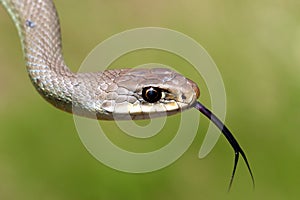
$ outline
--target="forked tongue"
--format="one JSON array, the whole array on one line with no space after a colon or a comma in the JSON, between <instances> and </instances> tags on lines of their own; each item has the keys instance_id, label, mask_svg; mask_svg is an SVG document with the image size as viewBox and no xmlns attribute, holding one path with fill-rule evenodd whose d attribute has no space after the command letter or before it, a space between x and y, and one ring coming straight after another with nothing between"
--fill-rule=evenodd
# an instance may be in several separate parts
<instances>
[{"instance_id":1,"label":"forked tongue","mask_svg":"<svg viewBox=\"0 0 300 200\"><path fill-rule=\"evenodd\" d=\"M239 157L240 154L242 156L246 164L252 180L253 188L255 187L254 178L251 169L245 154L241 147L240 146L237 141L229 130L220 120L217 116L212 113L212 112L199 102L195 102L197 103L193 106L198 110L213 122L221 131L226 138L228 142L229 142L233 149L235 154L234 165L230 181L228 191L229 191L232 185L236 169L238 163Z\"/></svg>"}]
</instances>

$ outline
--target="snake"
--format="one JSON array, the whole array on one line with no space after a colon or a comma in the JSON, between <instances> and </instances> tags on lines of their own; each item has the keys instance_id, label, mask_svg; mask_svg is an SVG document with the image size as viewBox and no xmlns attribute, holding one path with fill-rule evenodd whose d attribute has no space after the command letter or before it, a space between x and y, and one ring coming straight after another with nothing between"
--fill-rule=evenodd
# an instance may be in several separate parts
<instances>
[{"instance_id":1,"label":"snake","mask_svg":"<svg viewBox=\"0 0 300 200\"><path fill-rule=\"evenodd\" d=\"M146 119L168 115L173 115L192 108L196 108L216 125L220 130L233 148L235 156L234 165L229 184L229 190L231 188L240 154L247 165L254 187L254 178L249 163L245 154L241 147L233 135L217 116L197 100L200 94L200 90L196 83L171 69L163 68L156 68L144 69L138 68L110 69L100 72L87 72L75 73L70 70L65 63L62 52L62 43L59 19L55 6L52 0L0 0L1 3L12 19L18 31L29 77L34 87L44 99L59 109L71 113L81 116L101 120L133 120Z\"/></svg>"}]
</instances>

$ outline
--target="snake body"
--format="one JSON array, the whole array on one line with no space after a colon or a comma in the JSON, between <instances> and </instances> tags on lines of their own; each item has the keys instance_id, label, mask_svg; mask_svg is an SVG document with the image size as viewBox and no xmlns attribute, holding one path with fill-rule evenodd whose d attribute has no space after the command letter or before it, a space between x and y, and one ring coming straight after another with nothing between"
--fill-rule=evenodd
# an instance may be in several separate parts
<instances>
[{"instance_id":1,"label":"snake body","mask_svg":"<svg viewBox=\"0 0 300 200\"><path fill-rule=\"evenodd\" d=\"M159 68L149 69L116 69L90 73L73 73L65 64L62 53L62 46L59 19L54 5L51 0L1 0L1 2L8 12L13 20L18 30L22 45L28 73L33 84L42 97L59 109L72 113L84 116L103 120L126 119L145 119L151 117L158 117L164 114L171 115L192 107L199 96L199 89L195 83L172 70ZM159 88L163 93L163 97L156 102L150 103L144 100L142 93L145 87L150 87Z\"/></svg>"},{"instance_id":2,"label":"snake body","mask_svg":"<svg viewBox=\"0 0 300 200\"><path fill-rule=\"evenodd\" d=\"M239 158L239 154L244 159L252 179L254 186L254 179L248 162L244 152L228 128L209 110L197 100L200 94L198 86L192 81L178 73L169 69L158 68L150 69L123 69L107 70L102 72L84 73L73 73L66 65L63 58L62 51L61 34L58 16L52 0L0 0L1 4L5 7L13 20L18 30L22 45L28 73L33 84L42 97L59 109L79 115L96 119L107 120L132 119L144 119L175 114L187 109L194 107L202 113L214 123L222 132L232 147L235 153L234 167L230 181L231 187Z\"/></svg>"}]
</instances>

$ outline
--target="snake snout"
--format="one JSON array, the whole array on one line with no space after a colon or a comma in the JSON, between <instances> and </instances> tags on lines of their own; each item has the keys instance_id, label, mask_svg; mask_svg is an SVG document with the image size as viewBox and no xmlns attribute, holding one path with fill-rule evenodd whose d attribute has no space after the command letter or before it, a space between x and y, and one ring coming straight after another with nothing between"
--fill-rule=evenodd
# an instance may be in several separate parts
<instances>
[{"instance_id":1,"label":"snake snout","mask_svg":"<svg viewBox=\"0 0 300 200\"><path fill-rule=\"evenodd\" d=\"M195 93L196 99L198 99L200 95L200 90L196 83L193 81L187 78L188 82L194 91Z\"/></svg>"}]
</instances>

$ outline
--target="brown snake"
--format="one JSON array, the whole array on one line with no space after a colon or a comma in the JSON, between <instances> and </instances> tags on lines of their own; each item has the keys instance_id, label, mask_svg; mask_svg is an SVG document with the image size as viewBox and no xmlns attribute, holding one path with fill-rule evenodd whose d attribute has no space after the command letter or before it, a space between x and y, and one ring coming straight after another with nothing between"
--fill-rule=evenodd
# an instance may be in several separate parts
<instances>
[{"instance_id":1,"label":"brown snake","mask_svg":"<svg viewBox=\"0 0 300 200\"><path fill-rule=\"evenodd\" d=\"M245 154L234 137L222 122L212 113L199 102L197 100L200 94L198 87L194 82L186 78L178 73L168 69L159 68L147 69L121 69L107 70L102 72L84 73L73 73L65 64L62 53L61 35L58 15L52 0L0 0L12 18L18 30L22 45L28 73L33 84L42 97L59 109L82 116L103 120L136 119L144 119L158 117L163 114L172 115L193 107L197 109L207 117L220 129L235 151L235 157L234 166L230 182L231 187L240 153L245 161L254 185L253 176Z\"/></svg>"}]
</instances>

